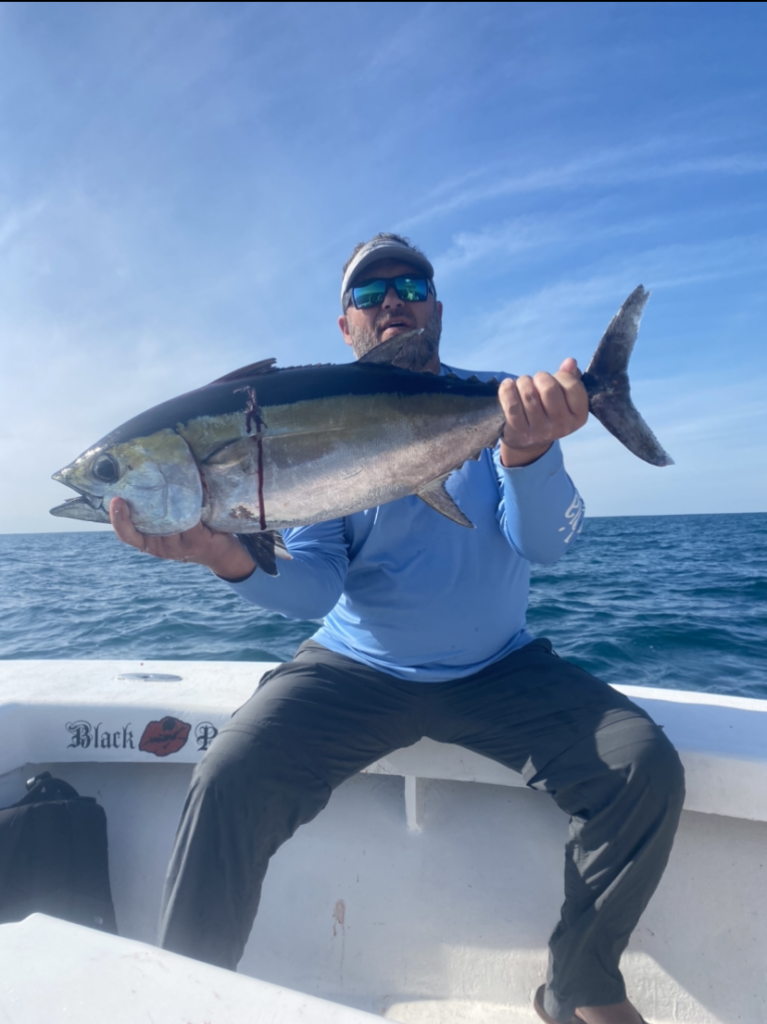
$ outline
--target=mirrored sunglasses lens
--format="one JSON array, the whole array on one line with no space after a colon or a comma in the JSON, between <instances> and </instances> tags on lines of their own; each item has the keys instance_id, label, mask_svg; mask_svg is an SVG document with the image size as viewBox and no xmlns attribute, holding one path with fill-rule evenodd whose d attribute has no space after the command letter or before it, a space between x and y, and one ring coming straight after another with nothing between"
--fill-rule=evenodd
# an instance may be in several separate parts
<instances>
[{"instance_id":1,"label":"mirrored sunglasses lens","mask_svg":"<svg viewBox=\"0 0 767 1024\"><path fill-rule=\"evenodd\" d=\"M365 309L382 304L385 296L386 288L385 282L381 281L374 281L352 288L355 307L359 309Z\"/></svg>"},{"instance_id":2,"label":"mirrored sunglasses lens","mask_svg":"<svg viewBox=\"0 0 767 1024\"><path fill-rule=\"evenodd\" d=\"M427 297L427 283L424 278L398 277L394 282L397 293L400 299L404 301L415 302L424 301Z\"/></svg>"}]
</instances>

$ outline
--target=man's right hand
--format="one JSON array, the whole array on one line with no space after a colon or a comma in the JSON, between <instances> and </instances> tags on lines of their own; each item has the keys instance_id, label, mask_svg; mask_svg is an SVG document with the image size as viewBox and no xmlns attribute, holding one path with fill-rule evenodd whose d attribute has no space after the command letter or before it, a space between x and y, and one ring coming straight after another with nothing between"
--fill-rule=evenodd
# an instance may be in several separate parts
<instances>
[{"instance_id":1,"label":"man's right hand","mask_svg":"<svg viewBox=\"0 0 767 1024\"><path fill-rule=\"evenodd\" d=\"M541 457L554 442L578 430L586 423L589 413L589 399L581 379L581 374L574 359L568 358L562 364L556 374L538 373L534 377L520 376L517 380L505 379L499 387L499 399L507 421L501 439L501 462L508 468L525 466Z\"/></svg>"},{"instance_id":2,"label":"man's right hand","mask_svg":"<svg viewBox=\"0 0 767 1024\"><path fill-rule=\"evenodd\" d=\"M207 567L218 576L231 581L240 580L250 575L256 568L256 564L234 535L212 531L200 522L191 529L178 534L163 536L153 536L140 533L132 523L128 504L123 498L113 498L110 503L110 520L119 539L140 551L162 559L199 564Z\"/></svg>"}]
</instances>

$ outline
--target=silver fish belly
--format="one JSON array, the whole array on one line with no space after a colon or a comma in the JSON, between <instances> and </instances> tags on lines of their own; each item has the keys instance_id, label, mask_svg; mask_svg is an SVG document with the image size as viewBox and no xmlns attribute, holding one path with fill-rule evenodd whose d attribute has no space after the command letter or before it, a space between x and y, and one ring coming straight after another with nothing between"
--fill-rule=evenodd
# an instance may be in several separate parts
<instances>
[{"instance_id":1,"label":"silver fish belly","mask_svg":"<svg viewBox=\"0 0 767 1024\"><path fill-rule=\"evenodd\" d=\"M310 402L272 406L265 410L263 431L246 437L206 459L200 466L207 499L201 518L209 527L231 533L284 528L314 523L347 515L421 491L497 441L503 426L503 416L492 388L490 394L465 395L436 392L407 398L392 390L375 394L320 398Z\"/></svg>"}]
</instances>

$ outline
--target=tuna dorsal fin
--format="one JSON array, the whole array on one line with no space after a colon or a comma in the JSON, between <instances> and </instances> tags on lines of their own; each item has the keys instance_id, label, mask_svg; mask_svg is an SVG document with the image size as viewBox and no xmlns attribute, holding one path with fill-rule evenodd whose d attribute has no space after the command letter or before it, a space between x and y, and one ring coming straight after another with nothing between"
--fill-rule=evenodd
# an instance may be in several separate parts
<instances>
[{"instance_id":1,"label":"tuna dorsal fin","mask_svg":"<svg viewBox=\"0 0 767 1024\"><path fill-rule=\"evenodd\" d=\"M412 340L412 331L402 334L396 335L380 343L357 360L360 364L381 364L399 366L398 361L405 347L405 342Z\"/></svg>"},{"instance_id":2,"label":"tuna dorsal fin","mask_svg":"<svg viewBox=\"0 0 767 1024\"><path fill-rule=\"evenodd\" d=\"M213 384L233 382L246 378L270 372L273 369L276 362L276 358L269 358L248 365L231 372L211 382Z\"/></svg>"},{"instance_id":3,"label":"tuna dorsal fin","mask_svg":"<svg viewBox=\"0 0 767 1024\"><path fill-rule=\"evenodd\" d=\"M446 475L429 483L417 493L420 498L433 509L459 525L473 529L474 525L463 513L445 488Z\"/></svg>"}]
</instances>

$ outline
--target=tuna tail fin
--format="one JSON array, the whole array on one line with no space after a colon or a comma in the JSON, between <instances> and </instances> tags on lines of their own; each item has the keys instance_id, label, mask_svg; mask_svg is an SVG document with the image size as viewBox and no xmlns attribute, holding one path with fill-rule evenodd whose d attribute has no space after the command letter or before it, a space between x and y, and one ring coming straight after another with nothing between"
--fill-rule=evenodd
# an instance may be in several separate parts
<instances>
[{"instance_id":1,"label":"tuna tail fin","mask_svg":"<svg viewBox=\"0 0 767 1024\"><path fill-rule=\"evenodd\" d=\"M674 464L673 460L663 448L632 402L627 367L635 344L642 315L650 293L640 284L628 297L608 326L582 379L588 393L590 411L610 432L636 456L653 465L662 467Z\"/></svg>"},{"instance_id":2,"label":"tuna tail fin","mask_svg":"<svg viewBox=\"0 0 767 1024\"><path fill-rule=\"evenodd\" d=\"M276 566L276 559L291 560L292 556L288 552L281 535L275 531L265 531L254 533L242 533L236 535L260 569L268 575L275 577L279 575Z\"/></svg>"}]
</instances>

